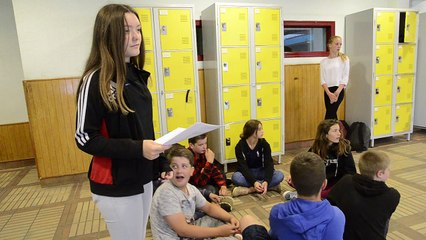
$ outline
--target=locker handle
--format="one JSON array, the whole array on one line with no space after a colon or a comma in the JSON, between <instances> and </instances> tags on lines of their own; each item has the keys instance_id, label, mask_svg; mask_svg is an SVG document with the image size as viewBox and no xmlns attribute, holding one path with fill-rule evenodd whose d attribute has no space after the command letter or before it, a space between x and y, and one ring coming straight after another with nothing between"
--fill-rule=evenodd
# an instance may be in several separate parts
<instances>
[{"instance_id":1,"label":"locker handle","mask_svg":"<svg viewBox=\"0 0 426 240\"><path fill-rule=\"evenodd\" d=\"M257 101L257 106L262 106L262 98L258 98Z\"/></svg>"},{"instance_id":2,"label":"locker handle","mask_svg":"<svg viewBox=\"0 0 426 240\"><path fill-rule=\"evenodd\" d=\"M400 93L401 89L401 87L399 86L397 86L397 93Z\"/></svg>"},{"instance_id":3,"label":"locker handle","mask_svg":"<svg viewBox=\"0 0 426 240\"><path fill-rule=\"evenodd\" d=\"M377 94L379 94L379 89L377 87L375 90L376 95Z\"/></svg>"},{"instance_id":4,"label":"locker handle","mask_svg":"<svg viewBox=\"0 0 426 240\"><path fill-rule=\"evenodd\" d=\"M406 29L408 31L410 31L410 24L407 24Z\"/></svg>"},{"instance_id":5,"label":"locker handle","mask_svg":"<svg viewBox=\"0 0 426 240\"><path fill-rule=\"evenodd\" d=\"M188 103L190 90L189 88L186 93L185 102L186 103Z\"/></svg>"},{"instance_id":6,"label":"locker handle","mask_svg":"<svg viewBox=\"0 0 426 240\"><path fill-rule=\"evenodd\" d=\"M167 26L163 25L161 27L161 35L167 35Z\"/></svg>"},{"instance_id":7,"label":"locker handle","mask_svg":"<svg viewBox=\"0 0 426 240\"><path fill-rule=\"evenodd\" d=\"M381 25L379 24L377 24L377 30L379 33L381 29Z\"/></svg>"},{"instance_id":8,"label":"locker handle","mask_svg":"<svg viewBox=\"0 0 426 240\"><path fill-rule=\"evenodd\" d=\"M374 124L377 125L378 123L378 119L376 117L374 120Z\"/></svg>"},{"instance_id":9,"label":"locker handle","mask_svg":"<svg viewBox=\"0 0 426 240\"><path fill-rule=\"evenodd\" d=\"M222 32L226 32L227 30L227 24L228 23L225 22L221 23L221 28Z\"/></svg>"},{"instance_id":10,"label":"locker handle","mask_svg":"<svg viewBox=\"0 0 426 240\"><path fill-rule=\"evenodd\" d=\"M402 62L402 56L398 56L398 62Z\"/></svg>"},{"instance_id":11,"label":"locker handle","mask_svg":"<svg viewBox=\"0 0 426 240\"><path fill-rule=\"evenodd\" d=\"M395 118L395 122L399 122L399 117L398 114Z\"/></svg>"},{"instance_id":12,"label":"locker handle","mask_svg":"<svg viewBox=\"0 0 426 240\"><path fill-rule=\"evenodd\" d=\"M380 57L376 57L376 64L379 64L380 62Z\"/></svg>"},{"instance_id":13,"label":"locker handle","mask_svg":"<svg viewBox=\"0 0 426 240\"><path fill-rule=\"evenodd\" d=\"M293 80L298 80L299 78L298 77L294 77Z\"/></svg>"},{"instance_id":14,"label":"locker handle","mask_svg":"<svg viewBox=\"0 0 426 240\"><path fill-rule=\"evenodd\" d=\"M259 70L263 69L262 68L262 62L261 61L257 61L256 64L256 68Z\"/></svg>"}]
</instances>

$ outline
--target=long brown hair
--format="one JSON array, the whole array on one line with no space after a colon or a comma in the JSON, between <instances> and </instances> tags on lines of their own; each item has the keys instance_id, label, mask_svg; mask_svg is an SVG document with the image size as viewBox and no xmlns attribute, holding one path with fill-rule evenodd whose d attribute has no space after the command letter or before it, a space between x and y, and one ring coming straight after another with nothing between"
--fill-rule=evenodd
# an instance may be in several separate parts
<instances>
[{"instance_id":1,"label":"long brown hair","mask_svg":"<svg viewBox=\"0 0 426 240\"><path fill-rule=\"evenodd\" d=\"M330 45L337 39L343 40L342 39L340 36L334 35L336 36L331 36L328 41L327 44L328 49L329 48L329 44ZM346 61L348 58L349 57L345 54L339 51L338 54L338 55L341 59L342 61Z\"/></svg>"},{"instance_id":2,"label":"long brown hair","mask_svg":"<svg viewBox=\"0 0 426 240\"><path fill-rule=\"evenodd\" d=\"M100 70L99 79L99 88L100 94L105 105L109 111L121 111L124 115L134 111L128 107L123 96L123 90L126 79L125 44L125 13L133 13L139 19L137 12L133 10L130 6L121 4L110 4L101 8L97 14L94 27L91 51L82 77L80 81L80 87L85 76L99 69ZM130 58L130 62L140 69L143 69L145 58L145 48L142 33L141 34L140 55ZM116 82L116 96L111 96L111 82Z\"/></svg>"},{"instance_id":3,"label":"long brown hair","mask_svg":"<svg viewBox=\"0 0 426 240\"><path fill-rule=\"evenodd\" d=\"M328 119L320 122L320 124L318 125L315 139L311 148L311 151L317 154L323 159L327 157L329 150L329 141L327 137L328 132L329 132L331 127L337 124L339 124L339 121L335 119ZM340 139L337 145L337 155L340 156L348 154L351 150L350 142L344 138L340 138Z\"/></svg>"}]
</instances>

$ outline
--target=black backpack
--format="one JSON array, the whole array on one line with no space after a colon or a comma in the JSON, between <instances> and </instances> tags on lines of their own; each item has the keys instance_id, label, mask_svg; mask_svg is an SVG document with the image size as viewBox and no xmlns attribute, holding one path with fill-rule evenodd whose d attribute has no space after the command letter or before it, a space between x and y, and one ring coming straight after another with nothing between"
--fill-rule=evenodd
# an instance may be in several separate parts
<instances>
[{"instance_id":1,"label":"black backpack","mask_svg":"<svg viewBox=\"0 0 426 240\"><path fill-rule=\"evenodd\" d=\"M361 122L353 122L349 128L348 139L350 141L352 150L359 152L365 151L368 149L370 142L371 132L369 128L365 123Z\"/></svg>"}]
</instances>

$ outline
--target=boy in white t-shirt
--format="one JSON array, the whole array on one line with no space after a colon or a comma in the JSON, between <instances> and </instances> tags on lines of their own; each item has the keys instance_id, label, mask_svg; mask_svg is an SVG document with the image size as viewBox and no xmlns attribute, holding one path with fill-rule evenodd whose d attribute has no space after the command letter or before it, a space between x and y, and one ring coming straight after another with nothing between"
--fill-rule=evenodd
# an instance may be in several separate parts
<instances>
[{"instance_id":1,"label":"boy in white t-shirt","mask_svg":"<svg viewBox=\"0 0 426 240\"><path fill-rule=\"evenodd\" d=\"M239 222L237 219L217 205L209 203L202 195L199 190L188 182L194 170L193 163L193 155L187 148L177 147L170 150L167 157L173 170L173 177L158 188L154 195L151 209L150 218L152 234L154 239L168 240L169 239L201 239L219 237L227 237L222 239L236 239L232 236L239 231ZM194 213L197 208L207 214L198 220L194 220Z\"/></svg>"}]
</instances>

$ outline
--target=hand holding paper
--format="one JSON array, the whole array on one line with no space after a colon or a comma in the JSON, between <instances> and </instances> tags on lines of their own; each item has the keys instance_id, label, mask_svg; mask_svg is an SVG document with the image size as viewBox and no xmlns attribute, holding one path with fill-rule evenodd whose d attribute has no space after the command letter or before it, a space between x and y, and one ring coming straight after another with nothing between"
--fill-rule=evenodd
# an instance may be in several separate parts
<instances>
[{"instance_id":1,"label":"hand holding paper","mask_svg":"<svg viewBox=\"0 0 426 240\"><path fill-rule=\"evenodd\" d=\"M212 131L221 127L223 127L221 125L217 125L207 124L202 122L198 122L193 125L185 129L186 128L178 128L161 137L160 138L155 140L155 142L160 144L167 145L171 145L175 143L177 143L183 140L187 139Z\"/></svg>"}]
</instances>

